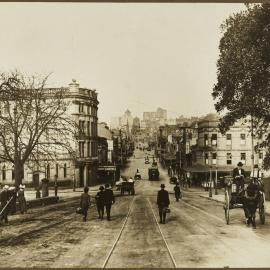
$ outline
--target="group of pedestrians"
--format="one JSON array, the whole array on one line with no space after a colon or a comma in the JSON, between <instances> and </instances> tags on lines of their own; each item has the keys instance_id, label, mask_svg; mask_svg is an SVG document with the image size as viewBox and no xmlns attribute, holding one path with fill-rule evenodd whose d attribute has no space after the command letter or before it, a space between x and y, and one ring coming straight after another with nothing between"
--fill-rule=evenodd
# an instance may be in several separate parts
<instances>
[{"instance_id":1,"label":"group of pedestrians","mask_svg":"<svg viewBox=\"0 0 270 270\"><path fill-rule=\"evenodd\" d=\"M103 219L105 210L106 208L106 212L107 220L110 221L111 219L111 210L112 204L116 203L115 202L115 199L114 194L109 184L105 184L105 189L104 186L100 186L98 191L95 197L97 209L99 217L99 219ZM89 188L85 186L83 194L81 196L80 202L80 206L82 210L83 217L83 221L86 221L87 217L88 210L91 204L89 192Z\"/></svg>"},{"instance_id":2,"label":"group of pedestrians","mask_svg":"<svg viewBox=\"0 0 270 270\"><path fill-rule=\"evenodd\" d=\"M8 225L8 215L16 213L16 201L18 198L19 207L21 214L23 214L28 211L27 210L25 195L24 193L25 187L24 185L20 184L19 189L14 188L16 187L11 187L5 184L0 194L0 218L1 224L5 223L4 224Z\"/></svg>"}]
</instances>

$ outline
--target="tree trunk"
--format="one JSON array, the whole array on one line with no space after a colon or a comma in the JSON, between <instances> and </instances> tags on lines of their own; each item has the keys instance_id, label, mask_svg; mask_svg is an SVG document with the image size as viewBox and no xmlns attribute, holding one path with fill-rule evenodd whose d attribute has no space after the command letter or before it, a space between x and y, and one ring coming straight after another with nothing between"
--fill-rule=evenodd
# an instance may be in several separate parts
<instances>
[{"instance_id":1,"label":"tree trunk","mask_svg":"<svg viewBox=\"0 0 270 270\"><path fill-rule=\"evenodd\" d=\"M23 173L23 169L24 165L21 160L15 160L14 165L14 170L15 182L15 186L18 188L21 183L22 185Z\"/></svg>"}]
</instances>

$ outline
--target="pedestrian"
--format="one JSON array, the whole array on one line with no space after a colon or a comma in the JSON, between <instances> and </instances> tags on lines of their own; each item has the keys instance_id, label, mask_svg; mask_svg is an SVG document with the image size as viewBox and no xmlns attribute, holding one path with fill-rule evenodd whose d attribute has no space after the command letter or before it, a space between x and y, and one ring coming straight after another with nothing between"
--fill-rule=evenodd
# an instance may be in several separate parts
<instances>
[{"instance_id":1,"label":"pedestrian","mask_svg":"<svg viewBox=\"0 0 270 270\"><path fill-rule=\"evenodd\" d=\"M161 189L162 190L158 191L157 198L157 204L159 209L160 223L161 223L165 224L166 218L166 214L169 204L170 204L168 191L165 190L165 186L166 185L162 184L160 185Z\"/></svg>"},{"instance_id":2,"label":"pedestrian","mask_svg":"<svg viewBox=\"0 0 270 270\"><path fill-rule=\"evenodd\" d=\"M19 205L20 210L21 214L25 214L23 213L27 212L26 204L25 193L24 194L25 189L25 185L20 184L18 193L17 193Z\"/></svg>"},{"instance_id":3,"label":"pedestrian","mask_svg":"<svg viewBox=\"0 0 270 270\"><path fill-rule=\"evenodd\" d=\"M115 200L113 192L110 188L109 184L105 184L104 199L104 203L106 210L107 219L108 221L111 220L111 208L112 204L116 203L115 202Z\"/></svg>"},{"instance_id":4,"label":"pedestrian","mask_svg":"<svg viewBox=\"0 0 270 270\"><path fill-rule=\"evenodd\" d=\"M83 219L83 221L86 221L87 215L88 210L90 206L90 195L88 194L89 190L89 188L88 187L84 187L84 192L81 196L80 203L80 207L82 208L82 212L84 216Z\"/></svg>"},{"instance_id":5,"label":"pedestrian","mask_svg":"<svg viewBox=\"0 0 270 270\"><path fill-rule=\"evenodd\" d=\"M15 187L9 187L8 192L8 200L10 200L11 198L11 200L8 206L8 210L9 214L13 215L14 214L16 213L16 198L17 192Z\"/></svg>"},{"instance_id":6,"label":"pedestrian","mask_svg":"<svg viewBox=\"0 0 270 270\"><path fill-rule=\"evenodd\" d=\"M103 219L104 213L104 186L100 186L99 188L99 192L97 192L96 196L95 196L97 208L99 216L99 219Z\"/></svg>"},{"instance_id":7,"label":"pedestrian","mask_svg":"<svg viewBox=\"0 0 270 270\"><path fill-rule=\"evenodd\" d=\"M9 186L7 185L6 184L3 188L3 189L0 194L0 200L1 204L0 213L2 212L1 217L1 223L4 219L5 224L8 224L8 204L7 206L8 200L8 192Z\"/></svg>"},{"instance_id":8,"label":"pedestrian","mask_svg":"<svg viewBox=\"0 0 270 270\"><path fill-rule=\"evenodd\" d=\"M176 201L179 201L181 193L181 192L180 188L179 183L176 182L176 184L174 188L175 195Z\"/></svg>"}]
</instances>

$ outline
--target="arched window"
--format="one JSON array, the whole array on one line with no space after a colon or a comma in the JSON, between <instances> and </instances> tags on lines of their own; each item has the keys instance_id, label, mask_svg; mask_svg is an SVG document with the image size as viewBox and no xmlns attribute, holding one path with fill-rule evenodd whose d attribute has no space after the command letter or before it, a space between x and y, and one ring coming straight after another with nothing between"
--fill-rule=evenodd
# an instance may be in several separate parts
<instances>
[{"instance_id":1,"label":"arched window","mask_svg":"<svg viewBox=\"0 0 270 270\"><path fill-rule=\"evenodd\" d=\"M64 171L63 170L64 174L64 178L68 177L67 176L67 166L65 162L63 169Z\"/></svg>"},{"instance_id":2,"label":"arched window","mask_svg":"<svg viewBox=\"0 0 270 270\"><path fill-rule=\"evenodd\" d=\"M5 164L2 168L2 180L6 180L6 167Z\"/></svg>"},{"instance_id":3,"label":"arched window","mask_svg":"<svg viewBox=\"0 0 270 270\"><path fill-rule=\"evenodd\" d=\"M50 177L50 164L48 164L47 167L47 173L46 171L47 175L47 179L51 178Z\"/></svg>"}]
</instances>

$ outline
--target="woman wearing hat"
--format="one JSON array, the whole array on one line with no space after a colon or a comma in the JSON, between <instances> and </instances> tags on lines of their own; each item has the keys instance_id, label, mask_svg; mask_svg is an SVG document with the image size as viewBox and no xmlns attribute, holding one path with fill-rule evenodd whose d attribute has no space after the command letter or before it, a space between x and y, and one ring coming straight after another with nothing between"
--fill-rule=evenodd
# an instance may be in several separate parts
<instances>
[{"instance_id":1,"label":"woman wearing hat","mask_svg":"<svg viewBox=\"0 0 270 270\"><path fill-rule=\"evenodd\" d=\"M166 185L162 184L160 185L161 189L162 190L158 191L157 198L157 204L159 209L160 223L161 223L165 224L166 216L166 210L168 207L170 203L168 191L165 190L165 186Z\"/></svg>"},{"instance_id":2,"label":"woman wearing hat","mask_svg":"<svg viewBox=\"0 0 270 270\"><path fill-rule=\"evenodd\" d=\"M99 216L99 219L103 219L104 213L104 187L102 186L99 187L99 192L97 192L96 196L95 196L97 208Z\"/></svg>"}]
</instances>

